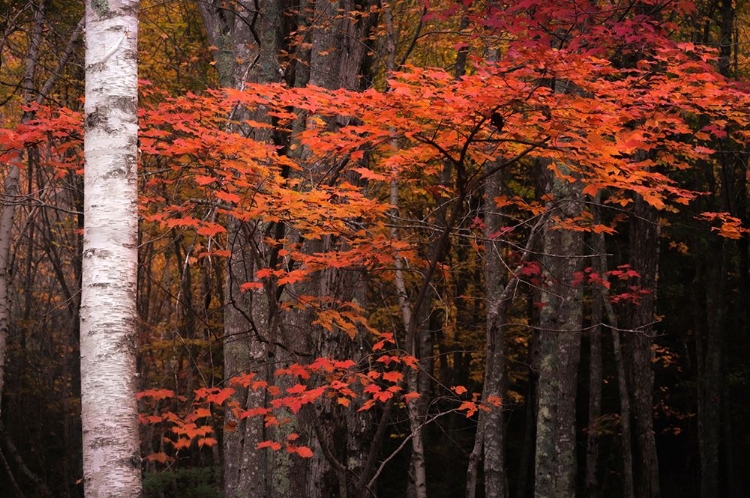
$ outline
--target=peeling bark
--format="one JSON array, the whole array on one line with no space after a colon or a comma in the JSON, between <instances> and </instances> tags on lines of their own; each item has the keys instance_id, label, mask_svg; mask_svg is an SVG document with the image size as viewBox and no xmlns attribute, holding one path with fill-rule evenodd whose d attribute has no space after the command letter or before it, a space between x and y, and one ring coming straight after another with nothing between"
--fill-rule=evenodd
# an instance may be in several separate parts
<instances>
[{"instance_id":1,"label":"peeling bark","mask_svg":"<svg viewBox=\"0 0 750 498\"><path fill-rule=\"evenodd\" d=\"M138 0L103 1L89 0L86 6L86 64L84 214L85 218L82 277L81 318L81 372L84 484L86 497L141 497L141 467L136 399L136 323L137 229L137 58Z\"/></svg>"}]
</instances>

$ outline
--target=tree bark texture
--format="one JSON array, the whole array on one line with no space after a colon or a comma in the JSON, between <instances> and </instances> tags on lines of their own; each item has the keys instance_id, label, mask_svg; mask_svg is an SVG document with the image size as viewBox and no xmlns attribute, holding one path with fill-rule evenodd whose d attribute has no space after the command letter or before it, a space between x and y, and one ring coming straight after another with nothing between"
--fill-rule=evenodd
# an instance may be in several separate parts
<instances>
[{"instance_id":1,"label":"tree bark texture","mask_svg":"<svg viewBox=\"0 0 750 498\"><path fill-rule=\"evenodd\" d=\"M81 322L81 371L84 485L87 498L114 497L133 498L141 495L141 472L136 397L136 327L137 223L137 58L138 0L89 0L86 4L86 65L84 214L85 218L82 277Z\"/></svg>"},{"instance_id":2,"label":"tree bark texture","mask_svg":"<svg viewBox=\"0 0 750 498\"><path fill-rule=\"evenodd\" d=\"M371 0L360 5L352 0L326 1L314 2L312 19L299 21L307 24L312 34L309 56L309 73L295 79L295 85L310 84L333 90L341 88L352 90L360 89L368 48L366 40L374 18L367 14L355 20L355 12L368 11ZM309 462L305 496L312 498L356 496L355 484L363 470L367 456L370 437L372 433L372 414L368 412L357 413L337 405L331 400L322 400L316 407L316 421L302 420L308 426L315 423L317 438L317 448ZM360 344L367 339L361 330L353 339L342 333L333 336L321 328L310 326L312 314L304 311L290 315L290 327L313 339L308 348L317 356L339 359L350 358L356 361L362 359L363 351ZM309 294L324 300L332 297L343 302L352 300L362 306L366 301L366 282L359 272L341 271L331 269L312 276L310 282L297 288L290 297L299 294ZM302 151L304 177L327 183L336 181L336 177L328 177L327 167L305 161L306 151ZM324 237L319 240L305 241L303 250L311 254L334 250L332 237Z\"/></svg>"},{"instance_id":3,"label":"tree bark texture","mask_svg":"<svg viewBox=\"0 0 750 498\"><path fill-rule=\"evenodd\" d=\"M264 229L256 222L230 219L228 229L230 255L225 285L224 346L224 376L228 383L233 376L254 371L258 379L273 384L274 333L276 329L275 314L270 308L276 300L265 288L242 293L240 285L253 281L258 264L267 255L259 253L259 233ZM218 48L214 56L221 86L242 89L247 82L280 82L281 70L278 58L284 33L282 12L288 5L282 0L264 0L253 2L245 0L233 3L230 9L224 2L210 1L198 3L209 41ZM235 385L236 393L225 413L226 424L223 436L224 494L229 498L252 496L270 497L288 495L290 455L272 454L267 450L257 448L258 443L271 438L261 416L237 419L234 409L268 408L270 400L263 390L244 389ZM255 134L256 140L271 140L265 130L243 130ZM268 120L261 109L251 118L261 122ZM250 114L246 109L237 108L234 118Z\"/></svg>"},{"instance_id":4,"label":"tree bark texture","mask_svg":"<svg viewBox=\"0 0 750 498\"><path fill-rule=\"evenodd\" d=\"M358 20L352 12L364 12L368 15L370 6L378 5L372 0L366 0L360 3L351 0L315 1L314 16L312 23L313 35L310 59L310 72L309 83L329 89L343 88L351 90L362 89L362 70L369 47L365 42L373 25L373 16L367 15Z\"/></svg>"},{"instance_id":5,"label":"tree bark texture","mask_svg":"<svg viewBox=\"0 0 750 498\"><path fill-rule=\"evenodd\" d=\"M505 377L506 363L504 342L505 337L503 328L506 324L506 310L509 297L505 295L505 268L500 252L502 247L490 238L501 230L502 218L496 207L494 199L501 195L501 179L499 174L489 177L485 182L485 221L487 237L484 270L487 300L486 337L486 358L484 382L482 398L485 402L502 401L505 397L506 381ZM480 413L483 442L485 495L489 498L504 498L508 496L507 481L505 470L505 417L501 406L491 407L489 411Z\"/></svg>"},{"instance_id":6,"label":"tree bark texture","mask_svg":"<svg viewBox=\"0 0 750 498\"><path fill-rule=\"evenodd\" d=\"M262 294L244 293L240 291L240 284L253 280L253 257L251 247L240 220L231 219L228 228L230 254L225 287L226 305L224 319L224 375L226 380L245 372L256 372L259 379L268 381L269 374L267 341L260 340L265 334L268 320L252 312L257 309L264 310L263 304L253 308L253 297L260 299ZM251 417L239 420L231 408L225 411L225 425L223 441L224 457L224 491L227 498L250 496L254 493L265 496L269 496L271 483L267 476L268 452L257 449L257 444L267 439L262 417ZM241 409L266 407L267 401L263 390L243 389L239 386L235 386L237 393L233 399Z\"/></svg>"},{"instance_id":7,"label":"tree bark texture","mask_svg":"<svg viewBox=\"0 0 750 498\"><path fill-rule=\"evenodd\" d=\"M582 287L571 285L575 273L581 271L583 242L581 232L555 228L554 222L574 219L582 213L582 202L579 185L550 175L547 192L552 198L548 205L552 219L545 228L542 261L544 288L541 295L541 306L539 320L540 342L540 360L538 384L538 401L535 467L535 497L540 498L569 498L575 496L576 470L575 436L577 369L579 360L582 319Z\"/></svg>"},{"instance_id":8,"label":"tree bark texture","mask_svg":"<svg viewBox=\"0 0 750 498\"><path fill-rule=\"evenodd\" d=\"M277 300L294 300L299 295L324 296L350 294L362 282L352 282L333 271L314 276L309 281L286 286L280 295L274 289L266 288L241 294L238 285L253 280L254 272L261 267L277 265L277 249L268 245L262 233L273 233L277 240L300 240L310 252L325 250L326 241L305 241L289 227L282 224L269 226L259 221L241 222L232 220L229 231L232 254L226 287L229 298L225 316L225 378L244 372L253 371L270 384L279 381L272 376L275 370L290 363L308 361L312 354L351 358L359 347L347 337L331 337L310 325L315 318L311 310L280 311ZM300 46L298 54L310 53L310 83L329 88L357 89L367 47L364 43L370 24L365 18L356 23L348 13L358 7L351 2L316 2L309 21L310 10L300 7L300 17L295 20L284 14L293 6L284 0L261 0L261 2L239 1L228 10L223 2L200 2L199 7L211 43L219 48L215 57L222 85L242 89L246 82L279 82L284 76L289 84L304 85L307 75L296 81L289 67L302 66L292 60L285 75L280 62L281 54L293 50L285 46L294 22L308 24L309 51ZM312 458L303 460L285 453L257 449L257 442L268 439L285 439L280 429L267 429L259 418L238 421L228 412L231 430L224 434L225 492L226 496L329 496L331 492L344 493L352 475L362 465L367 449L360 439L370 431L369 414L344 414L341 409L323 401L319 409L302 411L283 431L300 432L302 444L310 444L315 451ZM242 408L267 407L269 401L264 394L241 391L234 400ZM280 144L285 139L262 130L246 130L260 140ZM257 121L270 121L259 108L251 118ZM316 165L308 165L312 175L319 176ZM338 444L343 436L348 444ZM248 112L237 108L236 113Z\"/></svg>"}]
</instances>

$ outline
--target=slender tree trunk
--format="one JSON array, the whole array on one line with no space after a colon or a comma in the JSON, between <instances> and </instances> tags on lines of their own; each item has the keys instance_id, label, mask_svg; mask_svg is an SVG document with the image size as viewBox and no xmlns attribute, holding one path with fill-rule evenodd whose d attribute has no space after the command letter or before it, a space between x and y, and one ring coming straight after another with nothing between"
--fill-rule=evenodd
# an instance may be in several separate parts
<instances>
[{"instance_id":1,"label":"slender tree trunk","mask_svg":"<svg viewBox=\"0 0 750 498\"><path fill-rule=\"evenodd\" d=\"M719 470L719 444L721 433L721 397L722 393L721 376L723 337L725 322L725 294L727 258L726 248L727 242L717 241L711 245L713 258L706 261L705 287L706 325L705 334L696 334L696 353L697 351L699 400L698 409L698 439L701 467L701 498L718 498L722 489Z\"/></svg>"},{"instance_id":2,"label":"slender tree trunk","mask_svg":"<svg viewBox=\"0 0 750 498\"><path fill-rule=\"evenodd\" d=\"M242 293L239 285L253 280L254 267L251 250L241 220L231 219L228 230L230 255L228 263L225 288L226 304L224 316L224 375L226 380L245 372L256 372L261 380L269 381L267 340L268 318L258 315L268 307L261 303L262 293ZM266 439L266 433L262 417L251 417L239 420L232 408L225 411L225 426L223 442L224 456L224 493L227 498L240 498L256 494L269 497L268 452L257 449L257 445ZM237 393L234 397L241 409L265 407L267 402L264 390L243 389L236 385Z\"/></svg>"},{"instance_id":3,"label":"slender tree trunk","mask_svg":"<svg viewBox=\"0 0 750 498\"><path fill-rule=\"evenodd\" d=\"M617 327L617 322L615 314L610 305L610 325L613 327L612 332L613 350L617 369L618 389L620 404L620 422L621 428L620 441L622 450L623 466L622 486L624 498L634 498L634 484L633 465L631 420L630 393L628 387L625 365L620 337L620 332Z\"/></svg>"},{"instance_id":4,"label":"slender tree trunk","mask_svg":"<svg viewBox=\"0 0 750 498\"><path fill-rule=\"evenodd\" d=\"M652 365L653 325L655 318L659 248L659 230L655 209L647 204L642 198L638 197L635 202L633 221L630 230L630 246L631 268L640 274L639 285L647 292L640 296L640 302L633 305L629 313L629 328L638 331L625 335L626 362L629 366L628 380L631 388L635 426L635 439L638 458L634 460L635 495L641 498L656 498L660 496L658 463L653 424L653 396L654 376Z\"/></svg>"},{"instance_id":5,"label":"slender tree trunk","mask_svg":"<svg viewBox=\"0 0 750 498\"><path fill-rule=\"evenodd\" d=\"M598 305L605 310L612 334L613 350L617 372L618 390L620 405L620 422L621 426L620 443L622 451L623 468L622 473L622 494L624 498L635 498L634 485L632 445L631 414L630 391L628 387L628 382L620 335L619 324L615 311L610 301L607 287L601 286L597 295ZM608 268L605 248L604 233L594 234L594 249L597 254L595 258L595 267L602 279L606 283L606 272Z\"/></svg>"},{"instance_id":6,"label":"slender tree trunk","mask_svg":"<svg viewBox=\"0 0 750 498\"><path fill-rule=\"evenodd\" d=\"M535 494L536 498L569 498L575 496L576 472L576 439L575 435L577 371L579 361L582 319L582 291L580 286L571 286L575 273L581 271L583 242L581 232L563 229L554 229L551 221L544 233L542 263L545 286L542 293L539 322L540 338L540 364L538 384L538 407L536 445ZM582 212L580 186L550 174L547 192L553 197L548 207L554 217L562 221L576 219Z\"/></svg>"},{"instance_id":7,"label":"slender tree trunk","mask_svg":"<svg viewBox=\"0 0 750 498\"><path fill-rule=\"evenodd\" d=\"M19 163L23 160L19 157L11 161L5 180L2 198L2 215L0 215L0 418L2 414L2 399L4 390L5 366L10 313L9 290L10 281L9 274L9 261L12 232L16 206L19 200L20 188L20 172ZM42 32L44 28L46 6L45 2L40 2L34 14L35 20L30 39L28 51L25 58L23 83L24 91L24 106L32 102L32 90L35 86L34 78L40 53L40 47L42 40ZM20 122L25 123L33 116L25 111Z\"/></svg>"},{"instance_id":8,"label":"slender tree trunk","mask_svg":"<svg viewBox=\"0 0 750 498\"><path fill-rule=\"evenodd\" d=\"M721 15L720 28L719 51L719 56L718 65L720 73L728 78L731 73L733 40L734 28L735 7L733 0L721 0L721 5L720 9Z\"/></svg>"},{"instance_id":9,"label":"slender tree trunk","mask_svg":"<svg viewBox=\"0 0 750 498\"><path fill-rule=\"evenodd\" d=\"M427 489L425 460L418 400L410 400L407 406L407 411L412 439L412 450L410 464L410 495L420 498L426 498ZM407 330L412 327L413 314L408 299L408 295L405 280L403 259L397 255L394 261L395 271L395 283L399 307L404 326ZM419 392L418 373L413 371L407 372L407 386L410 391ZM397 212L399 203L398 186L397 182L392 181L390 185L390 202ZM416 344L407 345L407 350L410 354L415 355ZM391 229L391 237L395 240L398 236L398 231L395 225Z\"/></svg>"},{"instance_id":10,"label":"slender tree trunk","mask_svg":"<svg viewBox=\"0 0 750 498\"><path fill-rule=\"evenodd\" d=\"M415 340L420 344L407 344L407 351L411 354L419 357L420 372L407 371L407 389L420 394L419 399L408 401L407 410L411 434L411 450L409 478L407 496L415 498L426 498L427 490L427 477L423 426L427 413L427 398L430 387L430 380L426 372L432 372L432 339L429 331L425 331L421 323L414 326L417 331ZM398 255L395 260L395 281L400 311L405 330L412 328L412 311L409 303L404 274L404 263ZM389 5L384 5L384 14L386 31L387 71L396 70L396 34L394 30L392 10ZM398 213L399 194L397 181L393 180L390 185L390 202L394 208L394 220ZM395 223L391 229L391 237L395 240L399 237ZM392 142L393 148L398 148L398 141ZM429 315L423 322L429 324Z\"/></svg>"},{"instance_id":11,"label":"slender tree trunk","mask_svg":"<svg viewBox=\"0 0 750 498\"><path fill-rule=\"evenodd\" d=\"M137 497L141 495L141 472L136 398L136 330L137 222L137 58L138 0L90 1L86 3L86 27L85 176L84 213L85 217L81 311L81 368L84 483L86 497Z\"/></svg>"},{"instance_id":12,"label":"slender tree trunk","mask_svg":"<svg viewBox=\"0 0 750 498\"><path fill-rule=\"evenodd\" d=\"M535 454L537 403L536 387L538 379L539 363L539 334L538 330L532 330L530 339L528 359L528 376L524 407L524 431L521 452L518 464L517 485L515 498L526 498L528 489L533 486L532 480L529 478L533 475ZM532 310L532 317L535 310Z\"/></svg>"},{"instance_id":13,"label":"slender tree trunk","mask_svg":"<svg viewBox=\"0 0 750 498\"><path fill-rule=\"evenodd\" d=\"M9 170L5 179L2 216L0 214L0 416L2 416L2 396L4 391L5 363L9 322L9 300L8 296L9 278L9 263L10 247L15 209L15 204L19 194L19 181L20 171L17 165L13 165Z\"/></svg>"},{"instance_id":14,"label":"slender tree trunk","mask_svg":"<svg viewBox=\"0 0 750 498\"><path fill-rule=\"evenodd\" d=\"M268 256L262 252L261 234L264 228L256 221L245 222L232 218L228 225L228 244L231 255L228 261L224 293L225 301L223 354L224 358L224 376L227 381L242 373L255 372L259 379L273 384L275 334L278 326L278 315L273 307L276 301L272 291L266 288L244 292L239 289L242 284L253 281L259 263ZM219 49L214 53L221 86L242 89L247 82L278 82L282 78L278 56L285 33L282 12L287 4L282 0L262 0L258 2L244 0L233 4L230 10L223 2L209 1L198 3L210 43ZM262 417L251 417L239 420L235 409L269 408L268 395L262 390L243 389L235 385L236 392L225 414L225 428L223 436L224 494L227 498L258 496L266 498L289 494L290 455L271 453L267 450L256 448L259 442L272 438L271 430L265 427ZM272 137L264 130L244 130L262 141L270 141ZM251 118L260 122L269 121L261 109ZM237 120L249 114L246 109L236 109L233 117Z\"/></svg>"},{"instance_id":15,"label":"slender tree trunk","mask_svg":"<svg viewBox=\"0 0 750 498\"><path fill-rule=\"evenodd\" d=\"M363 78L368 50L366 41L373 18L369 12L372 1L337 0L333 1L314 2L313 17L307 22L311 38L308 84L333 90L341 88L354 91L363 88ZM306 493L309 498L325 498L338 494L340 498L345 498L344 493L354 497L354 479L349 480L347 476L355 476L361 472L367 457L372 421L372 412L357 413L334 406L333 400L323 400L318 407L317 438L321 450L327 445L327 451L316 451L310 459ZM366 293L366 281L359 272L330 269L313 276L305 293L327 300L354 301L364 306ZM310 326L310 319L300 315L299 330L306 330L308 335L313 338L315 355L337 359L350 358L357 361L363 357L362 341L367 340L362 330L353 339L342 333L333 337L321 328ZM334 250L330 236L317 241L305 241L303 250L311 254ZM302 151L304 178L324 179L327 172L318 164L304 161L307 151ZM346 123L340 118L333 118L328 126L335 127ZM356 184L358 180L343 172L343 177ZM335 177L326 179L330 186L336 181Z\"/></svg>"},{"instance_id":16,"label":"slender tree trunk","mask_svg":"<svg viewBox=\"0 0 750 498\"><path fill-rule=\"evenodd\" d=\"M585 489L587 498L597 498L599 486L597 467L599 456L599 432L598 423L601 411L602 381L603 377L602 368L601 332L604 315L604 297L599 289L594 289L592 299L591 320L592 328L589 333L590 360L589 365L590 378L589 383L589 402ZM594 240L593 246L594 258L592 263L593 271L599 275L604 275L606 268L602 266L601 261L606 258L603 234L593 234ZM598 210L595 215L595 223L599 223L598 208L593 208ZM600 202L599 195L595 202Z\"/></svg>"},{"instance_id":17,"label":"slender tree trunk","mask_svg":"<svg viewBox=\"0 0 750 498\"><path fill-rule=\"evenodd\" d=\"M485 211L484 216L487 238L484 268L487 312L486 325L486 360L482 400L489 403L498 402L504 399L506 383L505 373L506 365L503 328L506 324L506 309L509 296L505 295L505 271L500 252L501 248L492 238L501 228L502 218L496 207L494 199L501 195L501 180L499 175L494 175L485 180ZM484 475L485 495L489 498L504 498L508 496L507 479L505 468L505 441L504 412L499 405L481 414L483 434Z\"/></svg>"}]
</instances>

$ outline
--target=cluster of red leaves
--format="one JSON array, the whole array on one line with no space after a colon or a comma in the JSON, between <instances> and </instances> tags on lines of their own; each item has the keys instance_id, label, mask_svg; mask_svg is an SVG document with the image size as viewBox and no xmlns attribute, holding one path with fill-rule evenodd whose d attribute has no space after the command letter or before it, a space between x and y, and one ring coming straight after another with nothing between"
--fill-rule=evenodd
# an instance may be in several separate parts
<instances>
[{"instance_id":1,"label":"cluster of red leaves","mask_svg":"<svg viewBox=\"0 0 750 498\"><path fill-rule=\"evenodd\" d=\"M641 277L639 273L631 268L629 264L620 265L614 270L607 271L602 274L597 272L591 267L587 267L582 271L574 273L574 279L570 285L576 286L584 284L591 286L612 290L612 281L613 279L624 284L625 290L618 293L608 293L609 300L614 303L619 303L628 302L637 304L643 295L651 294L652 290L643 288L636 283Z\"/></svg>"},{"instance_id":2,"label":"cluster of red leaves","mask_svg":"<svg viewBox=\"0 0 750 498\"><path fill-rule=\"evenodd\" d=\"M280 384L291 387L280 387L259 378L255 372L247 372L230 379L227 386L197 389L186 413L181 416L169 410L155 415L140 415L141 424L155 426L166 425L172 437L165 437L164 442L172 447L170 453L174 454L195 444L199 447L216 445L214 425L222 419L224 410L230 410L236 420L261 416L266 427L283 426L292 421L288 413L297 414L305 405L313 405L326 399L344 407L356 407L360 411L368 410L397 396L407 403L419 397L418 393L404 391L404 368L418 369L418 359L392 348L394 344L393 335L384 333L372 347L373 354L369 359L374 367L364 368L350 360L335 360L321 357L309 364L292 364L275 372ZM460 401L459 397L468 392L464 386L455 386L451 388L459 403L457 410L465 412L467 417L473 416L477 410L489 410L500 406L501 402L497 396L480 402L478 393L473 393L471 400ZM293 433L283 441L264 441L257 447L286 451L304 457L313 456L310 448L295 443L299 436ZM143 408L153 406L159 401L187 401L168 389L141 391L138 396ZM270 400L267 406L244 408L233 398L239 390L265 391ZM158 452L146 458L164 463L175 459L164 452ZM231 424L226 424L223 431L236 430Z\"/></svg>"},{"instance_id":3,"label":"cluster of red leaves","mask_svg":"<svg viewBox=\"0 0 750 498\"><path fill-rule=\"evenodd\" d=\"M350 360L333 360L326 358L318 358L308 365L294 364L277 370L274 375L281 380L279 384L292 386L283 388L258 378L255 372L247 372L230 379L227 386L197 389L186 413L181 416L169 410L153 415L140 415L140 423L148 425L166 425L172 437L165 437L164 442L171 446L173 454L196 443L199 447L216 445L214 424L223 418L223 410L231 410L236 420L251 417L262 417L267 427L286 425L290 420L288 413L296 414L305 406L327 399L345 407L353 403L360 405L359 411L368 410L377 402L383 402L403 392L403 373L398 370L401 366L418 367L416 359L397 350L384 350L385 345L394 343L391 334L382 334L381 339L373 347L374 357L372 362L380 368L363 370ZM270 398L269 405L262 407L242 408L233 397L240 390L264 390ZM308 447L294 444L297 436L293 434L288 436L286 442L266 441L259 444L259 448L284 449L307 458L313 454ZM174 399L181 402L173 391L165 389L141 391L137 398L143 401L142 407L155 406L156 402ZM148 455L149 459L164 462L174 459L165 452ZM402 396L407 400L414 398L414 393L406 393ZM230 426L224 426L226 432L234 429Z\"/></svg>"}]
</instances>

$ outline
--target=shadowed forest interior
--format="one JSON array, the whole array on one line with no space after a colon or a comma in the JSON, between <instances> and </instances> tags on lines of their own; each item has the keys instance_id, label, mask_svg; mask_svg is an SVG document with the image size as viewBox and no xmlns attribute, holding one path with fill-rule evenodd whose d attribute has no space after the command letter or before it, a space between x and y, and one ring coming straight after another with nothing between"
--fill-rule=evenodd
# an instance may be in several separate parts
<instances>
[{"instance_id":1,"label":"shadowed forest interior","mask_svg":"<svg viewBox=\"0 0 750 498\"><path fill-rule=\"evenodd\" d=\"M137 156L137 289L132 292L134 336L115 347L131 351L135 371L123 378L137 400L140 455L131 456L145 497L465 498L740 498L750 495L745 455L750 449L750 299L748 164L750 140L750 4L740 0L436 0L151 0L85 1L39 0L0 0L0 497L82 497L90 485L83 452L87 402L81 328L98 309L82 302L87 234L96 234L84 215L84 182L92 157L84 139L104 118L84 106L84 82L108 62L127 63L117 52L137 30L138 107L138 116ZM122 4L138 25L96 54L90 19L112 20ZM134 429L110 427L113 440Z\"/></svg>"}]
</instances>

